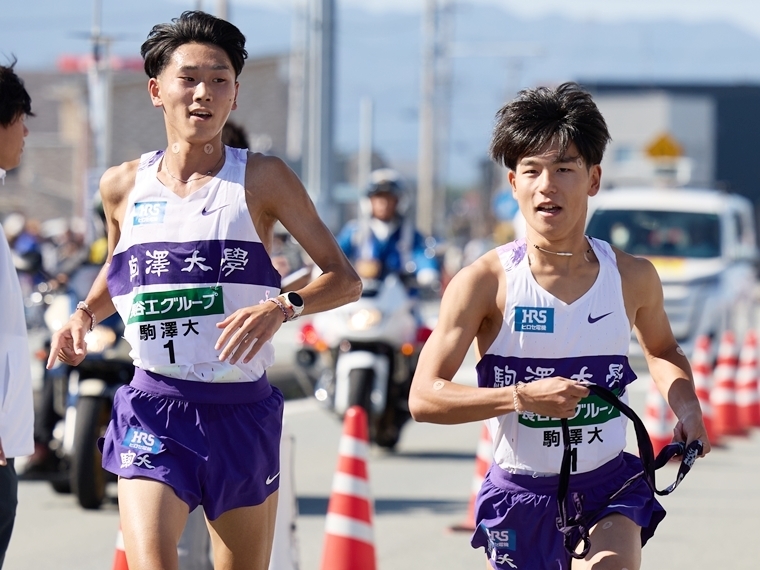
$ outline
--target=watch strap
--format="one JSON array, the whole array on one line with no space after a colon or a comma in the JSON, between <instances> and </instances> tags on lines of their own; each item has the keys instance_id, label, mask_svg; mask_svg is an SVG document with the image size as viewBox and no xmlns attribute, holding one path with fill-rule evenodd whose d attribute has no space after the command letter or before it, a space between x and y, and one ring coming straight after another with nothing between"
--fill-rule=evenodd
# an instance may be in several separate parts
<instances>
[{"instance_id":1,"label":"watch strap","mask_svg":"<svg viewBox=\"0 0 760 570\"><path fill-rule=\"evenodd\" d=\"M285 307L289 308L293 315L286 320L294 320L298 318L303 311L304 307L303 303L299 306L292 303L288 297L288 293L277 296L277 299L282 302Z\"/></svg>"}]
</instances>

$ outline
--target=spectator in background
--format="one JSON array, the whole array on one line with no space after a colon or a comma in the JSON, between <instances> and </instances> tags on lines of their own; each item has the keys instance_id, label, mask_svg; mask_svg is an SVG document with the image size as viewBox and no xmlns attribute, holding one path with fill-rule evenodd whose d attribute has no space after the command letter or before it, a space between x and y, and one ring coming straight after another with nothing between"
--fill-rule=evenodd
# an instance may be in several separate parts
<instances>
[{"instance_id":1,"label":"spectator in background","mask_svg":"<svg viewBox=\"0 0 760 570\"><path fill-rule=\"evenodd\" d=\"M11 251L12 262L17 272L21 285L23 298L27 298L32 292L35 285L41 281L42 257L38 236L34 231L38 227L36 223L32 223L21 213L15 212L8 215L3 223L3 230Z\"/></svg>"},{"instance_id":2,"label":"spectator in background","mask_svg":"<svg viewBox=\"0 0 760 570\"><path fill-rule=\"evenodd\" d=\"M15 457L30 455L34 451L33 434L33 407L31 369L23 300L10 249L4 233L0 232L0 336L0 393L4 395L3 412L0 416L0 569L3 564L12 533L18 499L18 481L14 464ZM32 116L31 99L21 80L14 72L15 60L8 66L0 66L0 180L4 180L6 171L17 167L20 163L25 138L29 132L25 124L26 116Z\"/></svg>"},{"instance_id":3,"label":"spectator in background","mask_svg":"<svg viewBox=\"0 0 760 570\"><path fill-rule=\"evenodd\" d=\"M229 120L223 127L222 136L222 142L228 146L236 148L249 149L250 146L245 128Z\"/></svg>"}]
</instances>

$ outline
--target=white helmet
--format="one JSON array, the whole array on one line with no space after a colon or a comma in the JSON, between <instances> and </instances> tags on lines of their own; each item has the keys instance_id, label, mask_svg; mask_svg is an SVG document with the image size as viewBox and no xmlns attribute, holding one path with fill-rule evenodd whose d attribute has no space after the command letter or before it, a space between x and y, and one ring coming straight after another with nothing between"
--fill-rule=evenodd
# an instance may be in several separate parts
<instances>
[{"instance_id":1,"label":"white helmet","mask_svg":"<svg viewBox=\"0 0 760 570\"><path fill-rule=\"evenodd\" d=\"M399 173L393 169L387 168L374 170L370 175L370 178L366 193L368 197L378 193L385 192L390 193L399 198L403 196L405 192Z\"/></svg>"}]
</instances>

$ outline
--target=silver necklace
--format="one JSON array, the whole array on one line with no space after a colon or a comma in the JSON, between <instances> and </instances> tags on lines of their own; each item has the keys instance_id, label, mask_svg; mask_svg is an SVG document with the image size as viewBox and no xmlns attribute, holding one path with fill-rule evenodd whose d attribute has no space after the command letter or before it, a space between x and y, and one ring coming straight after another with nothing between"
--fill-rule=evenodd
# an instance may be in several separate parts
<instances>
[{"instance_id":1,"label":"silver necklace","mask_svg":"<svg viewBox=\"0 0 760 570\"><path fill-rule=\"evenodd\" d=\"M573 256L573 252L557 252L545 249L535 244L530 244L536 249L542 252L558 256L567 257ZM590 246L584 253L584 258L588 263L591 260L588 258L588 254L592 253L592 249Z\"/></svg>"},{"instance_id":2,"label":"silver necklace","mask_svg":"<svg viewBox=\"0 0 760 570\"><path fill-rule=\"evenodd\" d=\"M208 171L204 174L194 178L190 178L186 180L182 179L171 174L167 166L165 167L165 171L169 176L178 181L184 184L194 181L202 179L211 175L212 173L219 165L225 157L227 151L223 150L223 152L220 158L216 164Z\"/></svg>"}]
</instances>

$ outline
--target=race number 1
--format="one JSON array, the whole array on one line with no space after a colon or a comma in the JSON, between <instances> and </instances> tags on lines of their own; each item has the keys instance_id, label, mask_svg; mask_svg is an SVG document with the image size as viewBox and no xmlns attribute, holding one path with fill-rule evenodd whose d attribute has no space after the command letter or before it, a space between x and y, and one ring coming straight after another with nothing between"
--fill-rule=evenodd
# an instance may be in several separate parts
<instances>
[{"instance_id":1,"label":"race number 1","mask_svg":"<svg viewBox=\"0 0 760 570\"><path fill-rule=\"evenodd\" d=\"M173 339L170 339L163 347L168 349L170 362L172 364L174 364L176 360L175 359L174 343Z\"/></svg>"}]
</instances>

